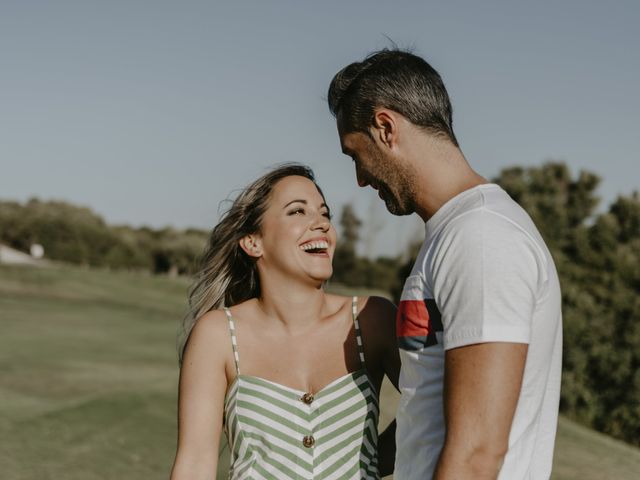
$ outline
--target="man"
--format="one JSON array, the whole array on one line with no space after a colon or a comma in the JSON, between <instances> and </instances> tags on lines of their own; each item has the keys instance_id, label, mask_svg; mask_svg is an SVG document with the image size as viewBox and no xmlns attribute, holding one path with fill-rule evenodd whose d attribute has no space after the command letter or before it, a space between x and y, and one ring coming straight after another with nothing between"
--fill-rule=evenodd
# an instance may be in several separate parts
<instances>
[{"instance_id":1,"label":"man","mask_svg":"<svg viewBox=\"0 0 640 480\"><path fill-rule=\"evenodd\" d=\"M439 74L424 60L408 52L383 50L344 68L333 78L328 95L330 111L335 115L343 152L353 158L358 184L376 189L392 215L418 214L425 222L425 239L402 294L397 321L397 333L402 362L400 388L402 396L397 416L396 480L455 479L544 479L550 476L557 420L561 370L561 295L554 263L544 242L528 215L497 185L489 183L469 166L453 133L450 100Z\"/></svg>"}]
</instances>

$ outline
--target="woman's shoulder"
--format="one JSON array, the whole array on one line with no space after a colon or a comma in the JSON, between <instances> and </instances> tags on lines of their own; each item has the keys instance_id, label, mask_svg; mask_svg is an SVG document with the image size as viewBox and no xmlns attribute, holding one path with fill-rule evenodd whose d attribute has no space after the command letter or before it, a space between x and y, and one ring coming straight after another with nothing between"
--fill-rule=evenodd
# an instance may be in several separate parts
<instances>
[{"instance_id":1,"label":"woman's shoulder","mask_svg":"<svg viewBox=\"0 0 640 480\"><path fill-rule=\"evenodd\" d=\"M229 320L233 320L235 322L237 317L242 317L242 313L250 310L255 302L255 299L250 299L232 306L211 310L202 315L196 322L196 325L200 324L204 325L203 328L212 329L229 328Z\"/></svg>"},{"instance_id":2,"label":"woman's shoulder","mask_svg":"<svg viewBox=\"0 0 640 480\"><path fill-rule=\"evenodd\" d=\"M396 307L389 299L379 296L363 296L358 299L359 306L358 315L359 322L363 330L363 334L369 339L369 342L380 343L385 345L389 342L395 343L396 317Z\"/></svg>"},{"instance_id":3,"label":"woman's shoulder","mask_svg":"<svg viewBox=\"0 0 640 480\"><path fill-rule=\"evenodd\" d=\"M396 306L387 298L380 296L351 296L332 294L327 294L331 301L341 308L351 308L355 299L357 317L361 320L365 319L370 322L381 320L386 321L390 316L395 318Z\"/></svg>"},{"instance_id":4,"label":"woman's shoulder","mask_svg":"<svg viewBox=\"0 0 640 480\"><path fill-rule=\"evenodd\" d=\"M359 316L365 318L369 321L374 322L382 321L387 322L390 318L395 319L397 307L388 299L381 296L363 296L358 298L358 308Z\"/></svg>"},{"instance_id":5,"label":"woman's shoulder","mask_svg":"<svg viewBox=\"0 0 640 480\"><path fill-rule=\"evenodd\" d=\"M229 323L226 315L224 309L215 309L205 313L196 320L189 335L190 343L196 340L203 340L210 344L220 342L225 337L222 333L226 333L228 338L229 327Z\"/></svg>"},{"instance_id":6,"label":"woman's shoulder","mask_svg":"<svg viewBox=\"0 0 640 480\"><path fill-rule=\"evenodd\" d=\"M231 349L231 343L229 325L224 310L220 309L216 309L207 312L198 318L189 333L184 349L184 355L183 366L195 363L202 365L207 364L211 365L222 364L226 361L226 357Z\"/></svg>"}]
</instances>

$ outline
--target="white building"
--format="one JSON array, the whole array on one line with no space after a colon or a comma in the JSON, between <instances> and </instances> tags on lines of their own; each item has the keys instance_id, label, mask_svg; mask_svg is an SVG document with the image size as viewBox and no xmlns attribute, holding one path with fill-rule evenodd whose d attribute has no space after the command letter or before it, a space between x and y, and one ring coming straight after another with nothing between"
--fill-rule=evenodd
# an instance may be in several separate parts
<instances>
[{"instance_id":1,"label":"white building","mask_svg":"<svg viewBox=\"0 0 640 480\"><path fill-rule=\"evenodd\" d=\"M34 258L30 255L26 253L21 252L5 245L0 244L0 264L25 265L43 265L43 261Z\"/></svg>"}]
</instances>

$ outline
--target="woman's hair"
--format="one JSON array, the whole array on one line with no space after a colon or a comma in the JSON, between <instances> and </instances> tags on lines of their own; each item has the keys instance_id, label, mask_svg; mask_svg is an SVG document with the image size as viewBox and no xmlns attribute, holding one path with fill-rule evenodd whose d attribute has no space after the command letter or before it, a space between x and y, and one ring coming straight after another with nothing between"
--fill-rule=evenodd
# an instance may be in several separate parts
<instances>
[{"instance_id":1,"label":"woman's hair","mask_svg":"<svg viewBox=\"0 0 640 480\"><path fill-rule=\"evenodd\" d=\"M249 234L260 232L264 213L275 185L283 178L291 176L302 176L316 183L314 173L309 167L294 162L278 166L253 182L240 193L218 223L212 230L208 244L200 259L200 264L189 293L189 310L183 321L178 344L179 359L181 364L188 337L197 319L209 311L220 308L226 305L231 306L260 295L260 283L255 260L244 252L239 245L240 239ZM323 198L322 190L315 184Z\"/></svg>"}]
</instances>

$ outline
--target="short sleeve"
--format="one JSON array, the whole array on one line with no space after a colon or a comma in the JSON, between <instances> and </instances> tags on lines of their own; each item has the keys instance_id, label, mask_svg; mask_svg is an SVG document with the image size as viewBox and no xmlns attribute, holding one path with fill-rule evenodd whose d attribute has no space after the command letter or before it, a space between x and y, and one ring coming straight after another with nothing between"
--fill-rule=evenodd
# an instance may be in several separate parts
<instances>
[{"instance_id":1,"label":"short sleeve","mask_svg":"<svg viewBox=\"0 0 640 480\"><path fill-rule=\"evenodd\" d=\"M509 220L493 212L479 209L468 213L451 222L441 234L433 259L433 283L435 299L441 313L444 332L444 348L449 349L477 343L498 342L530 343L533 313L535 309L542 261L535 241L524 231Z\"/></svg>"}]
</instances>

